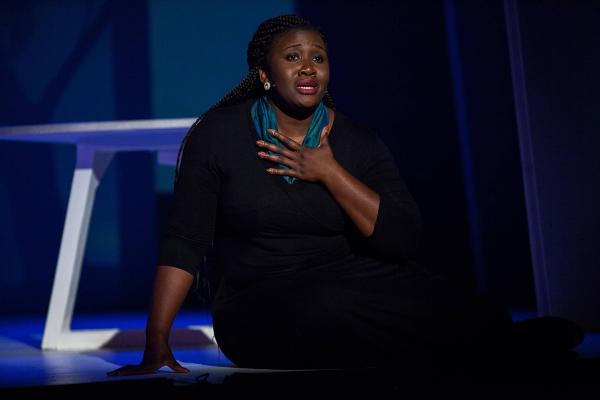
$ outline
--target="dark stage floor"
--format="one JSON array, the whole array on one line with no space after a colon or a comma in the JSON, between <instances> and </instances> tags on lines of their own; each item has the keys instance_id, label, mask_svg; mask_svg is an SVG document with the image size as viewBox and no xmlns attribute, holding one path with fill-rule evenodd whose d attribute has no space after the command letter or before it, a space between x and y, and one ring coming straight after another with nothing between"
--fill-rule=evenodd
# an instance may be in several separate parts
<instances>
[{"instance_id":1,"label":"dark stage floor","mask_svg":"<svg viewBox=\"0 0 600 400\"><path fill-rule=\"evenodd\" d=\"M3 318L0 327L0 396L5 399L30 398L62 398L73 395L109 395L129 393L139 396L163 394L169 398L197 398L208 395L222 396L255 395L261 398L373 398L445 398L454 393L463 397L492 398L520 397L539 398L557 397L566 398L598 398L600 385L600 334L587 334L585 340L576 350L578 358L570 363L566 369L558 371L551 367L544 370L544 366L524 367L516 379L511 373L495 372L489 382L467 379L451 370L441 376L425 376L410 372L390 369L279 371L236 368L205 336L186 330L188 326L210 323L210 316L206 313L181 312L174 325L173 350L176 359L191 371L185 374L177 374L164 367L155 374L130 377L107 377L106 372L126 364L139 363L142 353L145 314L92 315L75 317L71 329L119 328L124 334L120 342L114 342L108 347L93 351L44 351L40 349L45 316ZM512 317L517 320L529 317L532 313L514 312ZM486 370L481 375L489 377Z\"/></svg>"}]
</instances>

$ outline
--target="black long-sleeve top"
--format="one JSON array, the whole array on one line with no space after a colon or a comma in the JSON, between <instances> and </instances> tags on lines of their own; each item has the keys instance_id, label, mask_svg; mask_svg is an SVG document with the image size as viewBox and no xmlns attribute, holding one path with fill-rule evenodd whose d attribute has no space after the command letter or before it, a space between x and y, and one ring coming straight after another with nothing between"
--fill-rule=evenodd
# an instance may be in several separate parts
<instances>
[{"instance_id":1,"label":"black long-sleeve top","mask_svg":"<svg viewBox=\"0 0 600 400\"><path fill-rule=\"evenodd\" d=\"M214 241L222 276L233 287L242 287L272 276L293 275L294 271L313 268L340 259L361 263L374 270L384 265L408 265L414 257L421 225L419 211L402 178L388 148L375 132L352 121L338 111L329 138L334 157L347 171L380 195L380 203L374 231L370 237L363 237L323 184L298 180L295 184L289 184L280 176L268 174L266 168L275 166L272 162L258 157L257 135L250 116L251 99L240 104L211 111L191 133L183 150L178 179L175 186L173 209L161 243L158 264L180 268L194 274Z\"/></svg>"}]
</instances>

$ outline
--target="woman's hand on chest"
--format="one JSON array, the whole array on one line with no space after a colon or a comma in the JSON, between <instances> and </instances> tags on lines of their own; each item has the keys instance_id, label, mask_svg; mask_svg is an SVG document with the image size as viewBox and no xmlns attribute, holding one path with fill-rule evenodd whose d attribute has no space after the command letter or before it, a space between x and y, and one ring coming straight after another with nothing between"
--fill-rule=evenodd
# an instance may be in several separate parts
<instances>
[{"instance_id":1,"label":"woman's hand on chest","mask_svg":"<svg viewBox=\"0 0 600 400\"><path fill-rule=\"evenodd\" d=\"M269 130L269 133L279 140L285 147L278 146L269 142L257 141L256 144L262 149L257 153L260 157L271 161L277 164L282 164L288 167L289 169L278 168L274 166L267 169L267 173L279 175L285 175L312 182L324 182L329 172L337 167L337 163L328 140L329 128L325 127L321 133L319 146L315 148L306 147L296 141L281 133L274 130Z\"/></svg>"}]
</instances>

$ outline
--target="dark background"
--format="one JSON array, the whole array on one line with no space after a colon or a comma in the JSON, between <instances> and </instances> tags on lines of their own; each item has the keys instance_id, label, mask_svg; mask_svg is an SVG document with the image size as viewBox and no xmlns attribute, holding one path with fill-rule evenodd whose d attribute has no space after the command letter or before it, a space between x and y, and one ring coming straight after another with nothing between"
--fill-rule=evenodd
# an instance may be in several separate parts
<instances>
[{"instance_id":1,"label":"dark background","mask_svg":"<svg viewBox=\"0 0 600 400\"><path fill-rule=\"evenodd\" d=\"M62 122L196 117L245 76L245 48L258 24L267 17L296 12L320 26L329 38L331 64L331 90L338 110L374 128L393 151L402 174L421 209L425 228L418 261L507 306L575 317L589 327L594 325L600 302L595 292L600 261L597 206L600 202L598 152L600 148L599 92L599 2L579 2L425 1L392 2L380 1L321 2L307 1L219 2L165 1L7 1L0 3L0 126ZM160 233L169 211L173 169L157 166L151 153L124 153L114 159L99 188L93 213L75 312L145 309L148 305ZM0 251L2 255L0 288L6 301L0 303L1 314L46 313L75 161L75 151L70 146L0 142ZM185 307L200 307L191 294ZM513 79L521 70L523 81Z\"/></svg>"}]
</instances>

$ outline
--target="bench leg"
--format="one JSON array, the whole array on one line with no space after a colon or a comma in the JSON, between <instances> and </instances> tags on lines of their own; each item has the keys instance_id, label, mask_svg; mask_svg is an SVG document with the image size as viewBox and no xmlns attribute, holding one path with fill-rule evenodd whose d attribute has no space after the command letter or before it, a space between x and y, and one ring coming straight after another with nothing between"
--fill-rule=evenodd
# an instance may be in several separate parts
<instances>
[{"instance_id":1,"label":"bench leg","mask_svg":"<svg viewBox=\"0 0 600 400\"><path fill-rule=\"evenodd\" d=\"M42 349L65 350L87 348L99 348L104 340L108 341L119 330L111 330L104 333L98 332L71 332L70 328L79 281L85 247L95 195L103 172L110 161L112 154L103 153L92 155L96 159L101 158L103 162L97 163L100 167L76 168L73 178L61 243L50 301L42 341ZM84 343L90 340L97 343Z\"/></svg>"}]
</instances>

